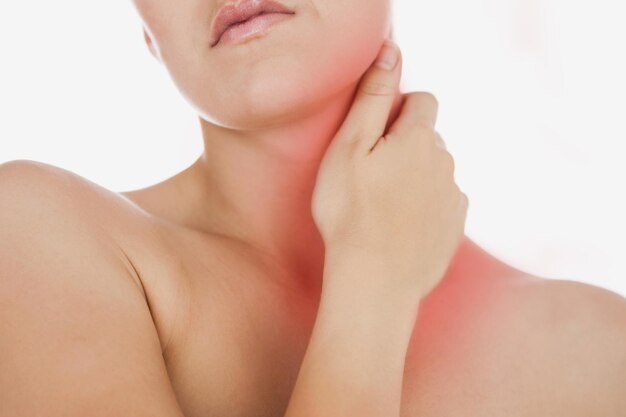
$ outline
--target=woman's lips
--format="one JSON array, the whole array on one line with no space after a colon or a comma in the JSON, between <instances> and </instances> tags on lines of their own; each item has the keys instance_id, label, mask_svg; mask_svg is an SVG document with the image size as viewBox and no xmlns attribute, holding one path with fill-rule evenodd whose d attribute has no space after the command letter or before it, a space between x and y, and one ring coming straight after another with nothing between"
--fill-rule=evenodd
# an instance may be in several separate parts
<instances>
[{"instance_id":1,"label":"woman's lips","mask_svg":"<svg viewBox=\"0 0 626 417\"><path fill-rule=\"evenodd\" d=\"M234 24L228 27L218 40L216 44L235 44L245 39L253 37L255 35L260 36L266 33L271 26L294 15L293 13L262 13L243 22Z\"/></svg>"},{"instance_id":2,"label":"woman's lips","mask_svg":"<svg viewBox=\"0 0 626 417\"><path fill-rule=\"evenodd\" d=\"M277 0L238 0L237 3L226 3L219 9L211 24L211 46L214 47L219 43L222 36L232 26L245 23L249 21L256 20L257 16L265 14L286 14L293 15L295 12ZM259 32L263 32L268 27L261 27Z\"/></svg>"}]
</instances>

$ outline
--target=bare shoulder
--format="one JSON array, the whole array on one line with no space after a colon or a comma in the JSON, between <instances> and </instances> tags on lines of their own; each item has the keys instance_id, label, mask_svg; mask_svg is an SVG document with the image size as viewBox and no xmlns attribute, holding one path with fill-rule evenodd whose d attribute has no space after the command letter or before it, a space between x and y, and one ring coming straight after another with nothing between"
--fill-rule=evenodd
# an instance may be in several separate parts
<instances>
[{"instance_id":1,"label":"bare shoulder","mask_svg":"<svg viewBox=\"0 0 626 417\"><path fill-rule=\"evenodd\" d=\"M526 307L541 320L543 329L559 337L556 341L560 343L565 342L576 341L575 346L586 347L599 354L606 354L608 360L612 353L626 355L626 298L608 289L568 279L539 279L529 283L524 292L526 299Z\"/></svg>"},{"instance_id":2,"label":"bare shoulder","mask_svg":"<svg viewBox=\"0 0 626 417\"><path fill-rule=\"evenodd\" d=\"M449 271L449 276L423 303L408 355L405 379L406 406L404 415L428 415L437 416L462 414L466 416L586 416L623 417L626 407L626 300L622 296L606 289L567 279L549 279L532 275L504 263L469 242ZM447 403L443 398L455 399Z\"/></svg>"},{"instance_id":3,"label":"bare shoulder","mask_svg":"<svg viewBox=\"0 0 626 417\"><path fill-rule=\"evenodd\" d=\"M138 276L115 236L131 223L121 219L131 213L122 200L116 198L115 194L66 170L39 162L19 160L0 165L0 294L0 316L11 320L0 320L0 369L0 403L5 415L47 415L53 417L65 415L136 415L177 416L182 415L169 380L162 354L160 340Z\"/></svg>"},{"instance_id":4,"label":"bare shoulder","mask_svg":"<svg viewBox=\"0 0 626 417\"><path fill-rule=\"evenodd\" d=\"M35 195L44 191L49 187L54 187L53 191L60 191L59 187L64 187L66 192L70 191L70 187L78 185L90 188L95 184L87 180L83 177L70 171L54 165L38 161L25 159L23 160L13 160L0 164L0 186L5 187L11 187L14 193L10 197L19 197L25 195ZM35 189L23 188L24 186L36 187Z\"/></svg>"},{"instance_id":5,"label":"bare shoulder","mask_svg":"<svg viewBox=\"0 0 626 417\"><path fill-rule=\"evenodd\" d=\"M6 210L17 209L24 215L39 213L37 217L43 220L48 219L53 215L75 219L79 221L92 224L113 233L117 232L115 224L132 213L132 204L117 193L111 191L69 170L42 162L30 160L14 160L0 164L0 186L3 193L2 208Z\"/></svg>"},{"instance_id":6,"label":"bare shoulder","mask_svg":"<svg viewBox=\"0 0 626 417\"><path fill-rule=\"evenodd\" d=\"M528 287L530 298L529 303L539 303L542 307L550 324L561 327L568 322L583 325L590 325L601 331L603 327L610 330L611 327L615 329L626 326L626 298L619 294L608 289L577 281L566 279L542 279L531 282Z\"/></svg>"},{"instance_id":7,"label":"bare shoulder","mask_svg":"<svg viewBox=\"0 0 626 417\"><path fill-rule=\"evenodd\" d=\"M149 247L156 242L151 220L149 215L128 199L64 168L33 160L14 160L0 164L0 192L3 197L0 201L0 212L8 221L10 217L16 233L15 239L32 239L30 235L19 229L19 225L45 233L47 229L56 231L48 234L48 239L59 241L71 230L81 229L85 232L76 236L75 244L79 245L82 239L99 239L107 242L121 257L131 272L136 283L143 291L143 287L132 260L133 247Z\"/></svg>"},{"instance_id":8,"label":"bare shoulder","mask_svg":"<svg viewBox=\"0 0 626 417\"><path fill-rule=\"evenodd\" d=\"M111 212L101 198L95 198L99 191L94 184L71 172L55 166L40 162L28 160L15 160L0 164L0 227L3 231L3 240L9 247L0 246L1 250L11 251L16 261L26 262L34 260L32 252L43 247L63 248L70 253L91 242L97 242L108 250L97 253L115 253L119 259L123 259L123 251L109 235L110 226L104 218L103 213Z\"/></svg>"},{"instance_id":9,"label":"bare shoulder","mask_svg":"<svg viewBox=\"0 0 626 417\"><path fill-rule=\"evenodd\" d=\"M529 342L538 347L536 362L543 370L540 374L554 384L553 395L574 406L580 411L587 410L587 415L621 416L626 407L626 299L620 295L607 289L567 279L533 279L520 291L522 303L517 304L523 313L517 315L518 329L524 329L523 333Z\"/></svg>"},{"instance_id":10,"label":"bare shoulder","mask_svg":"<svg viewBox=\"0 0 626 417\"><path fill-rule=\"evenodd\" d=\"M115 229L112 215L113 199L106 190L70 171L45 163L28 160L14 160L0 165L0 192L2 196L0 203L0 213L6 238L10 238L13 243L35 242L39 241L53 245L71 244L76 245L88 240L105 240ZM82 233L75 233L78 229ZM65 239L72 236L72 240Z\"/></svg>"},{"instance_id":11,"label":"bare shoulder","mask_svg":"<svg viewBox=\"0 0 626 417\"><path fill-rule=\"evenodd\" d=\"M112 261L122 264L150 307L164 350L171 338L173 322L181 306L185 305L185 289L180 264L173 249L177 231L146 211L132 200L122 194L110 190L69 170L46 163L29 160L15 160L0 164L0 220L5 222L3 233L6 239L11 232L13 241L23 241L25 248L32 247L28 242L52 246L64 245L78 247L94 244L100 246L100 250L94 251L94 255L101 258L108 253ZM91 259L83 259L86 263Z\"/></svg>"}]
</instances>

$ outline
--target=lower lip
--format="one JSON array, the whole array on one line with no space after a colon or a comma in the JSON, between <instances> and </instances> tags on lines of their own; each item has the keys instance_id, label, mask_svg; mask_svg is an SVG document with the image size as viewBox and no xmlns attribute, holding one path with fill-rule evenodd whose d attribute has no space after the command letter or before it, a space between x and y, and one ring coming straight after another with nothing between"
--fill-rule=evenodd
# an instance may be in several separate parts
<instances>
[{"instance_id":1,"label":"lower lip","mask_svg":"<svg viewBox=\"0 0 626 417\"><path fill-rule=\"evenodd\" d=\"M231 26L224 32L216 45L223 44L234 44L242 42L244 40L262 35L266 33L270 27L279 22L293 16L293 13L265 13L252 18L242 23Z\"/></svg>"}]
</instances>

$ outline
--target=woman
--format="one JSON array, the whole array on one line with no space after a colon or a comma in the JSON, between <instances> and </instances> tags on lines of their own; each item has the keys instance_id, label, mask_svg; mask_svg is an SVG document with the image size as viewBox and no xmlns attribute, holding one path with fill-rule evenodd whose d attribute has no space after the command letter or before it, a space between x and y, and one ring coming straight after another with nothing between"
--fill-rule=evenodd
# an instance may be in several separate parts
<instances>
[{"instance_id":1,"label":"woman","mask_svg":"<svg viewBox=\"0 0 626 417\"><path fill-rule=\"evenodd\" d=\"M494 258L462 234L468 200L453 182L453 161L435 130L437 101L427 93L401 94L398 90L402 65L400 51L392 45L387 68L374 65L391 32L390 0L240 2L238 9L223 1L134 0L144 24L147 45L200 116L205 151L191 167L163 182L141 190L114 193L63 169L37 162L13 161L0 166L0 224L0 279L1 416L322 416L536 416L541 415L622 416L626 406L626 301L610 291L571 281L533 277ZM263 10L266 15L225 31L228 24Z\"/></svg>"}]
</instances>

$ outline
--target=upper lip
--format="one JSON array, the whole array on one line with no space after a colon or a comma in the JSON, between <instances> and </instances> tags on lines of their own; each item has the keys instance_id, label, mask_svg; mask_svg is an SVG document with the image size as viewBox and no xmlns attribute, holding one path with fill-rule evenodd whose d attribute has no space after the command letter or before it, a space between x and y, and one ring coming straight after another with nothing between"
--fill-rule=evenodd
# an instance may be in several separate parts
<instances>
[{"instance_id":1,"label":"upper lip","mask_svg":"<svg viewBox=\"0 0 626 417\"><path fill-rule=\"evenodd\" d=\"M293 11L277 1L271 0L242 0L239 4L229 3L222 6L213 20L211 34L212 34L211 43L211 47L218 43L220 38L227 28L233 24L245 21L254 16L265 13L284 13L293 14Z\"/></svg>"}]
</instances>

